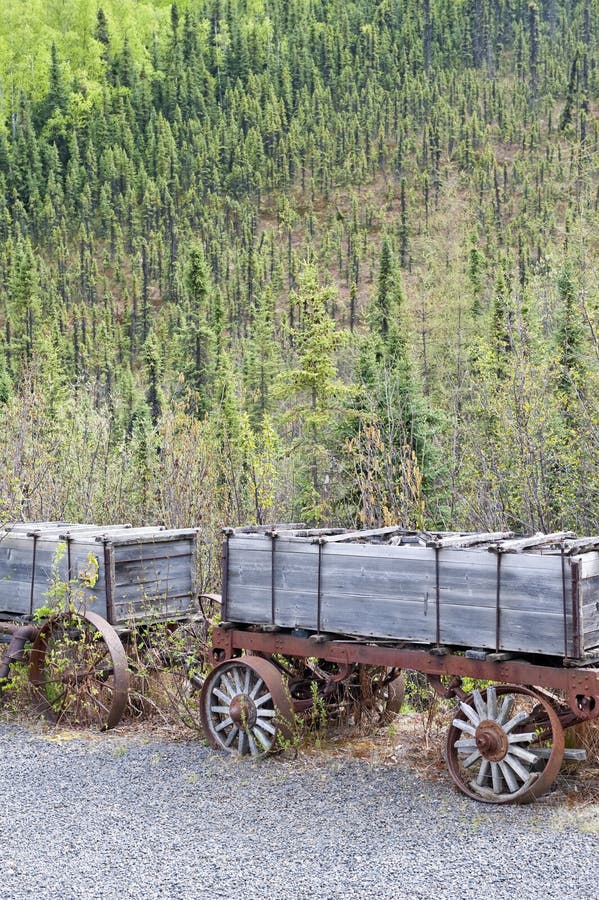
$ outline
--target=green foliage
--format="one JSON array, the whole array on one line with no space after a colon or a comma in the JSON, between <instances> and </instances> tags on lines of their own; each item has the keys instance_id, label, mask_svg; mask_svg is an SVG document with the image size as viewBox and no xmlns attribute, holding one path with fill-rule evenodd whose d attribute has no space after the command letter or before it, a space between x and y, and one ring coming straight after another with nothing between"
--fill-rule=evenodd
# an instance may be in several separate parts
<instances>
[{"instance_id":1,"label":"green foliage","mask_svg":"<svg viewBox=\"0 0 599 900\"><path fill-rule=\"evenodd\" d=\"M286 518L372 523L396 520L433 527L597 528L599 316L596 298L599 128L591 115L599 93L597 23L582 0L550 3L342 2L167 0L13 1L0 14L0 510L14 516L176 521L181 524Z\"/></svg>"}]
</instances>

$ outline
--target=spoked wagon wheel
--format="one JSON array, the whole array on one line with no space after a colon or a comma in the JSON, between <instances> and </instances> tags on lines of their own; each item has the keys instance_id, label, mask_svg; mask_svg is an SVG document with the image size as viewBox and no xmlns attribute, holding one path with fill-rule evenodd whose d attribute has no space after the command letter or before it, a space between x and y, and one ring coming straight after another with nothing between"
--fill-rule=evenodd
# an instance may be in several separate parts
<instances>
[{"instance_id":1,"label":"spoked wagon wheel","mask_svg":"<svg viewBox=\"0 0 599 900\"><path fill-rule=\"evenodd\" d=\"M483 692L476 690L460 703L460 711L448 731L446 747L448 769L453 779L463 793L477 800L493 803L528 803L542 795L552 784L559 771L564 753L564 734L557 713L547 698L531 689L515 685L503 685L498 687L490 686Z\"/></svg>"},{"instance_id":2,"label":"spoked wagon wheel","mask_svg":"<svg viewBox=\"0 0 599 900\"><path fill-rule=\"evenodd\" d=\"M32 647L29 679L40 700L39 713L58 724L96 726L103 730L114 727L118 722L127 703L129 676L125 651L115 630L100 616L92 612L68 613L49 620L42 628Z\"/></svg>"},{"instance_id":3,"label":"spoked wagon wheel","mask_svg":"<svg viewBox=\"0 0 599 900\"><path fill-rule=\"evenodd\" d=\"M292 735L293 717L292 704L281 673L272 663L259 657L246 657L222 662L207 677L201 694L200 707L202 723L208 739L215 748L238 754L259 757L280 749Z\"/></svg>"}]
</instances>

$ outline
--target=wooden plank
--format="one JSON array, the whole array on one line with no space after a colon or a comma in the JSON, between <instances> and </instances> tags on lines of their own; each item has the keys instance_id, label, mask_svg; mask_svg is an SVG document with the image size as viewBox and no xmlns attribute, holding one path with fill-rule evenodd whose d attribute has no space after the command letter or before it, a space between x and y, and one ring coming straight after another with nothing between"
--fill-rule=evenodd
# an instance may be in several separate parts
<instances>
[{"instance_id":1,"label":"wooden plank","mask_svg":"<svg viewBox=\"0 0 599 900\"><path fill-rule=\"evenodd\" d=\"M327 554L334 552L338 556L354 557L367 567L372 559L403 560L410 558L419 561L426 559L434 559L434 550L415 544L404 544L397 546L386 544L335 543L330 549L326 544L323 552ZM229 542L229 552L231 559L238 551L247 550L253 553L271 553L271 538L260 535L231 538ZM518 554L509 557L511 566L519 567L534 576L536 572L546 569L548 560L559 558L551 555ZM495 566L495 562L488 562L493 558L484 551L466 550L456 551L441 551L442 559L444 553L459 557L460 563L465 568L472 565ZM317 546L308 542L279 538L276 542L276 553L280 553L284 549L289 552L313 554L315 558L318 551Z\"/></svg>"},{"instance_id":2,"label":"wooden plank","mask_svg":"<svg viewBox=\"0 0 599 900\"><path fill-rule=\"evenodd\" d=\"M124 547L139 543L140 546L156 544L165 544L186 541L193 543L197 540L199 529L181 529L161 530L151 529L132 529L131 532L125 535L116 537L108 535L110 542L119 547ZM135 532L141 532L136 535Z\"/></svg>"},{"instance_id":3,"label":"wooden plank","mask_svg":"<svg viewBox=\"0 0 599 900\"><path fill-rule=\"evenodd\" d=\"M581 579L586 581L599 575L599 553L595 552L590 552L590 553L582 555L576 558L580 566L580 573Z\"/></svg>"},{"instance_id":4,"label":"wooden plank","mask_svg":"<svg viewBox=\"0 0 599 900\"><path fill-rule=\"evenodd\" d=\"M274 523L276 524L244 526L223 529L223 534L240 535L248 535L255 534L262 535L269 534L274 531L282 531L293 532L293 531L306 528L306 523Z\"/></svg>"},{"instance_id":5,"label":"wooden plank","mask_svg":"<svg viewBox=\"0 0 599 900\"><path fill-rule=\"evenodd\" d=\"M511 553L520 553L525 550L561 542L568 538L575 538L574 532L568 531L547 534L539 533L535 535L519 539L503 541L495 546L488 549L492 552Z\"/></svg>"},{"instance_id":6,"label":"wooden plank","mask_svg":"<svg viewBox=\"0 0 599 900\"><path fill-rule=\"evenodd\" d=\"M95 540L97 536L120 534L122 531L126 533L132 531L132 524L124 524L109 526L86 525L78 526L74 529L62 529L56 532L58 539L63 540L69 539L74 543L81 540L86 541Z\"/></svg>"},{"instance_id":7,"label":"wooden plank","mask_svg":"<svg viewBox=\"0 0 599 900\"><path fill-rule=\"evenodd\" d=\"M190 556L180 556L173 558L167 556L162 559L119 563L115 567L115 589L132 584L143 586L170 578L175 579L185 577L191 582L191 573Z\"/></svg>"},{"instance_id":8,"label":"wooden plank","mask_svg":"<svg viewBox=\"0 0 599 900\"><path fill-rule=\"evenodd\" d=\"M507 539L513 537L513 532L508 531L506 532L496 532L456 535L427 541L427 546L435 548L462 548L471 547L479 544L492 542Z\"/></svg>"},{"instance_id":9,"label":"wooden plank","mask_svg":"<svg viewBox=\"0 0 599 900\"><path fill-rule=\"evenodd\" d=\"M349 541L362 540L367 538L391 535L406 531L404 526L395 525L380 528L343 533L321 537L324 543L344 542Z\"/></svg>"},{"instance_id":10,"label":"wooden plank","mask_svg":"<svg viewBox=\"0 0 599 900\"><path fill-rule=\"evenodd\" d=\"M589 536L566 542L566 552L571 555L579 553L584 553L591 552L595 550L599 550L599 536Z\"/></svg>"},{"instance_id":11,"label":"wooden plank","mask_svg":"<svg viewBox=\"0 0 599 900\"><path fill-rule=\"evenodd\" d=\"M33 531L41 533L48 531L53 531L60 527L63 528L76 523L56 522L20 522L18 523L10 523L3 526L3 530L4 534L10 533L13 534L22 534L26 535Z\"/></svg>"},{"instance_id":12,"label":"wooden plank","mask_svg":"<svg viewBox=\"0 0 599 900\"><path fill-rule=\"evenodd\" d=\"M112 545L111 550L116 565L137 560L158 559L165 559L172 555L173 557L182 556L192 557L195 552L195 537L182 539L162 541L158 540L140 543L119 542Z\"/></svg>"},{"instance_id":13,"label":"wooden plank","mask_svg":"<svg viewBox=\"0 0 599 900\"><path fill-rule=\"evenodd\" d=\"M185 594L175 598L170 598L167 602L161 598L138 598L136 602L115 603L114 616L114 624L121 626L131 626L134 622L145 621L153 621L175 617L179 617L190 610L192 602L191 594Z\"/></svg>"},{"instance_id":14,"label":"wooden plank","mask_svg":"<svg viewBox=\"0 0 599 900\"><path fill-rule=\"evenodd\" d=\"M152 597L157 596L166 597L171 594L176 595L180 593L191 592L192 586L191 570L185 573L172 576L167 573L162 577L142 582L131 581L123 584L116 584L113 589L115 601L145 596Z\"/></svg>"}]
</instances>

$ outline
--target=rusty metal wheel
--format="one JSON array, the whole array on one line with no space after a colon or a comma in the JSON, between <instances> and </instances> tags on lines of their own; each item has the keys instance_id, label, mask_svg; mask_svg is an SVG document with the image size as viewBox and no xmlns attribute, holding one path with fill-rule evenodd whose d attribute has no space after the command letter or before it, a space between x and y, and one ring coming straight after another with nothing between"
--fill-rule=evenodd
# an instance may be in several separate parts
<instances>
[{"instance_id":1,"label":"rusty metal wheel","mask_svg":"<svg viewBox=\"0 0 599 900\"><path fill-rule=\"evenodd\" d=\"M560 769L565 747L564 733L555 709L548 697L529 688L515 685L488 686L485 691L476 690L459 703L460 711L453 721L447 734L446 755L449 772L461 791L475 800L493 803L527 803L535 800L549 789Z\"/></svg>"},{"instance_id":2,"label":"rusty metal wheel","mask_svg":"<svg viewBox=\"0 0 599 900\"><path fill-rule=\"evenodd\" d=\"M136 717L149 717L155 714L173 716L194 731L201 733L199 695L204 682L204 674L207 668L208 649L204 619L195 618L178 622L161 623L149 627L142 633L134 632L126 645L131 675L128 710Z\"/></svg>"},{"instance_id":3,"label":"rusty metal wheel","mask_svg":"<svg viewBox=\"0 0 599 900\"><path fill-rule=\"evenodd\" d=\"M294 716L291 700L281 673L271 662L262 658L247 656L220 663L206 678L200 698L200 713L205 734L213 746L231 753L260 757L283 748L292 736Z\"/></svg>"},{"instance_id":4,"label":"rusty metal wheel","mask_svg":"<svg viewBox=\"0 0 599 900\"><path fill-rule=\"evenodd\" d=\"M127 659L123 646L116 632L105 619L93 612L77 613L72 612L52 618L42 627L32 647L29 677L34 690L40 701L37 712L56 724L94 726L104 730L114 727L119 721L127 702L129 679Z\"/></svg>"},{"instance_id":5,"label":"rusty metal wheel","mask_svg":"<svg viewBox=\"0 0 599 900\"><path fill-rule=\"evenodd\" d=\"M376 725L382 726L389 725L399 713L405 698L405 681L402 671L396 668L392 669L381 667L360 665L358 673L360 692L359 700L360 714L370 714Z\"/></svg>"}]
</instances>

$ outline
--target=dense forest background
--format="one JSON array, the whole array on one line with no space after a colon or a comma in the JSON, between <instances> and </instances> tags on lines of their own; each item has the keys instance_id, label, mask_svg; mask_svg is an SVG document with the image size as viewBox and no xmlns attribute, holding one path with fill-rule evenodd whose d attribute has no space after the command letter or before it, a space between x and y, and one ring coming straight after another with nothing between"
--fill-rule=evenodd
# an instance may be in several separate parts
<instances>
[{"instance_id":1,"label":"dense forest background","mask_svg":"<svg viewBox=\"0 0 599 900\"><path fill-rule=\"evenodd\" d=\"M157 0L13 0L0 10L0 519L153 522L204 526L281 520L452 529L599 530L599 92L597 0L179 0L176 6Z\"/></svg>"}]
</instances>

